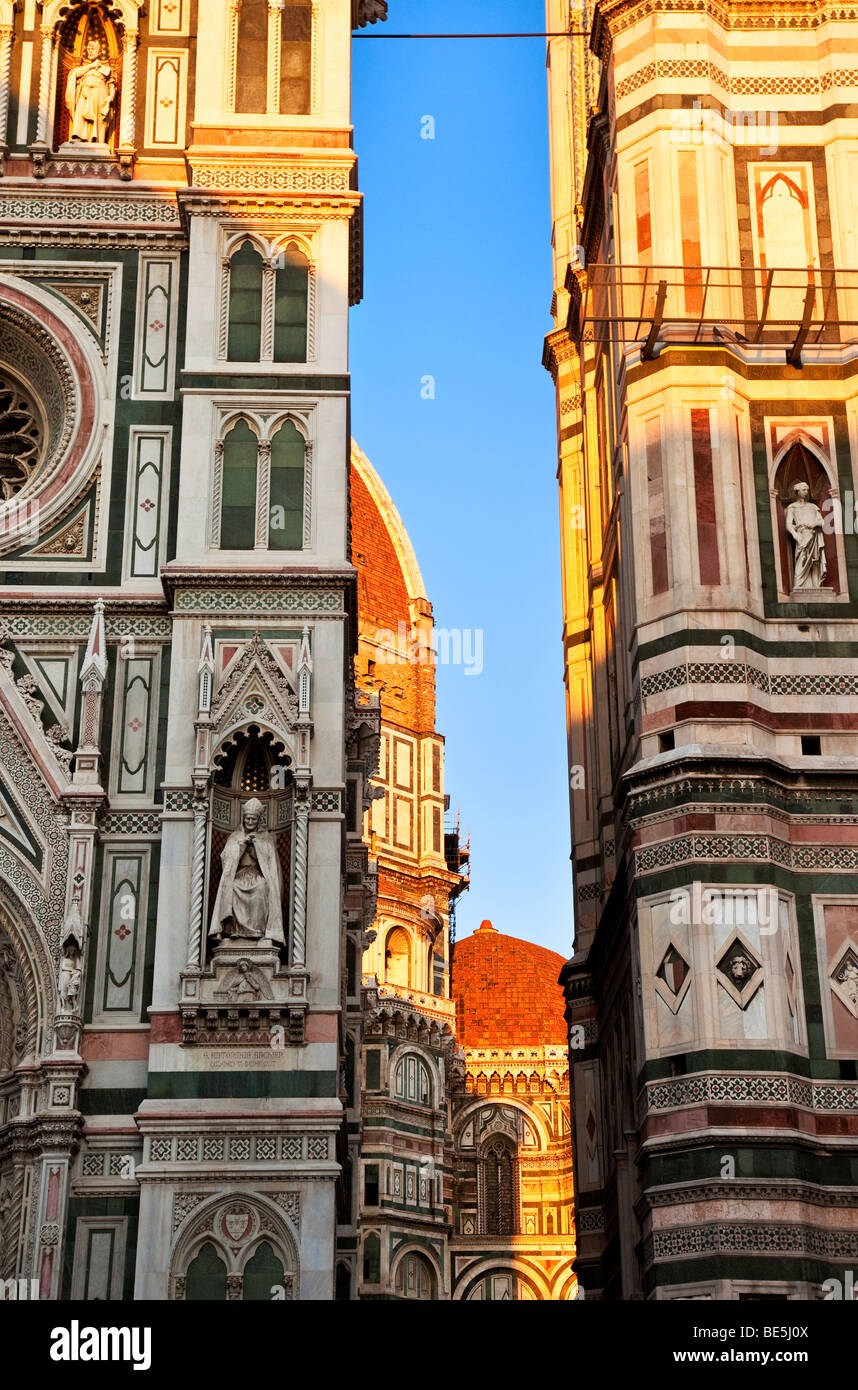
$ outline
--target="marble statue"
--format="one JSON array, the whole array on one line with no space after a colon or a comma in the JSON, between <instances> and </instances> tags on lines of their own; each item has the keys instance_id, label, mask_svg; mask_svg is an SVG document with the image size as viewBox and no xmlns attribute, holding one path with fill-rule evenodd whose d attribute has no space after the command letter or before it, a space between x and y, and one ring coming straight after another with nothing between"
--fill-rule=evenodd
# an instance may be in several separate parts
<instances>
[{"instance_id":1,"label":"marble statue","mask_svg":"<svg viewBox=\"0 0 858 1390\"><path fill-rule=\"evenodd\" d=\"M99 39L92 38L87 42L84 61L69 73L66 88L65 99L70 119L69 140L90 143L106 144L112 120L112 109L116 98L117 88L110 65L102 57Z\"/></svg>"},{"instance_id":2,"label":"marble statue","mask_svg":"<svg viewBox=\"0 0 858 1390\"><path fill-rule=\"evenodd\" d=\"M216 938L265 939L285 945L282 912L282 878L273 837L260 828L264 809L260 800L253 798L244 804L241 810L242 827L231 834L222 853L222 874L208 935Z\"/></svg>"},{"instance_id":3,"label":"marble statue","mask_svg":"<svg viewBox=\"0 0 858 1390\"><path fill-rule=\"evenodd\" d=\"M792 537L794 545L794 566L793 589L821 589L827 573L827 565L824 548L823 517L819 507L810 500L810 490L807 483L799 482L793 488L794 501L790 503L786 510L785 523L788 534Z\"/></svg>"},{"instance_id":4,"label":"marble statue","mask_svg":"<svg viewBox=\"0 0 858 1390\"><path fill-rule=\"evenodd\" d=\"M59 986L59 1001L61 1013L73 1013L77 1009L81 980L80 953L71 941L64 948L60 965Z\"/></svg>"}]
</instances>

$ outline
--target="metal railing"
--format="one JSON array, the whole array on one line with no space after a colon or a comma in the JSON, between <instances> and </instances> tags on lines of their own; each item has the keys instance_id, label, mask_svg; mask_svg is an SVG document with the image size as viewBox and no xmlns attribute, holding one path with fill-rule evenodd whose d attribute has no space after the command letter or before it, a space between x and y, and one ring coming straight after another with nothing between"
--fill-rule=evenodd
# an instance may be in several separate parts
<instances>
[{"instance_id":1,"label":"metal railing","mask_svg":"<svg viewBox=\"0 0 858 1390\"><path fill-rule=\"evenodd\" d=\"M645 266L593 263L583 275L570 270L567 282L571 297L568 331L579 342L642 343L642 357L653 356L657 343L732 343L745 348L770 345L783 346L794 365L799 365L803 347L858 342L858 270L831 270L763 267Z\"/></svg>"}]
</instances>

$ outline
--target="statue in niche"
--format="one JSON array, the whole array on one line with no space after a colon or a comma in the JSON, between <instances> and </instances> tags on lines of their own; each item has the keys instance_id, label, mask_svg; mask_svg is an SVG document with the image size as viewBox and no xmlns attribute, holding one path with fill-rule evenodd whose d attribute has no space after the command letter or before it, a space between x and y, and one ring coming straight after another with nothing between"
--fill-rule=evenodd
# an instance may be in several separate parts
<instances>
[{"instance_id":1,"label":"statue in niche","mask_svg":"<svg viewBox=\"0 0 858 1390\"><path fill-rule=\"evenodd\" d=\"M64 947L60 965L59 980L59 1010L64 1013L73 1013L77 1010L81 979L81 963L80 952L74 940L69 940Z\"/></svg>"},{"instance_id":2,"label":"statue in niche","mask_svg":"<svg viewBox=\"0 0 858 1390\"><path fill-rule=\"evenodd\" d=\"M208 935L213 938L264 939L281 945L285 944L282 914L282 878L273 837L261 828L264 806L254 797L241 807L242 826L230 835L222 853L222 873Z\"/></svg>"},{"instance_id":3,"label":"statue in niche","mask_svg":"<svg viewBox=\"0 0 858 1390\"><path fill-rule=\"evenodd\" d=\"M794 548L794 564L793 589L822 589L827 571L827 563L824 549L823 518L820 508L810 498L810 489L806 482L797 482L793 488L793 500L786 509L785 524L788 534L792 537Z\"/></svg>"},{"instance_id":4,"label":"statue in niche","mask_svg":"<svg viewBox=\"0 0 858 1390\"><path fill-rule=\"evenodd\" d=\"M86 43L84 61L69 72L65 94L65 100L70 122L69 141L106 145L112 124L117 88L111 66L103 56L101 41L91 36Z\"/></svg>"}]
</instances>

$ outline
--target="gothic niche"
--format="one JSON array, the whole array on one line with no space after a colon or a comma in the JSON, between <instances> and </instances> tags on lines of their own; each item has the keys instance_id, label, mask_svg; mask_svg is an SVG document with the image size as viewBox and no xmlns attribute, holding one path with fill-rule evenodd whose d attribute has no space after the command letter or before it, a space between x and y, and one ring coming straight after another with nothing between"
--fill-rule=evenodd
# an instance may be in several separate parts
<instances>
[{"instance_id":1,"label":"gothic niche","mask_svg":"<svg viewBox=\"0 0 858 1390\"><path fill-rule=\"evenodd\" d=\"M119 122L122 59L119 38L113 23L97 5L77 6L60 29L58 54L57 97L54 126L54 148L104 151L114 148Z\"/></svg>"},{"instance_id":2,"label":"gothic niche","mask_svg":"<svg viewBox=\"0 0 858 1390\"><path fill-rule=\"evenodd\" d=\"M836 537L830 524L824 526L827 514L825 504L832 495L829 478L821 462L803 442L797 441L785 454L776 471L774 482L779 542L779 556L782 591L787 594L827 590L839 594L840 586Z\"/></svg>"},{"instance_id":3,"label":"gothic niche","mask_svg":"<svg viewBox=\"0 0 858 1390\"><path fill-rule=\"evenodd\" d=\"M43 433L36 408L31 400L11 378L0 373L0 500L7 501L24 487L39 465L42 451Z\"/></svg>"},{"instance_id":4,"label":"gothic niche","mask_svg":"<svg viewBox=\"0 0 858 1390\"><path fill-rule=\"evenodd\" d=\"M262 735L256 725L240 733L219 757L213 785L208 917L208 936L211 949L272 943L285 961L291 871L293 779L282 751L275 752L272 734ZM253 982L252 973L244 969L242 981L236 981L237 992L249 994Z\"/></svg>"}]
</instances>

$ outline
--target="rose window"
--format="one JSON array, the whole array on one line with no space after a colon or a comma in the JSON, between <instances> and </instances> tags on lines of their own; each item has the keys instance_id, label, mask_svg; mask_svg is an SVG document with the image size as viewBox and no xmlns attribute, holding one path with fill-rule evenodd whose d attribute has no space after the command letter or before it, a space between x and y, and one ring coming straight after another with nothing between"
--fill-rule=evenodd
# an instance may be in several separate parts
<instances>
[{"instance_id":1,"label":"rose window","mask_svg":"<svg viewBox=\"0 0 858 1390\"><path fill-rule=\"evenodd\" d=\"M43 438L41 425L34 405L15 383L0 374L0 498L7 501L24 487L40 462Z\"/></svg>"}]
</instances>

